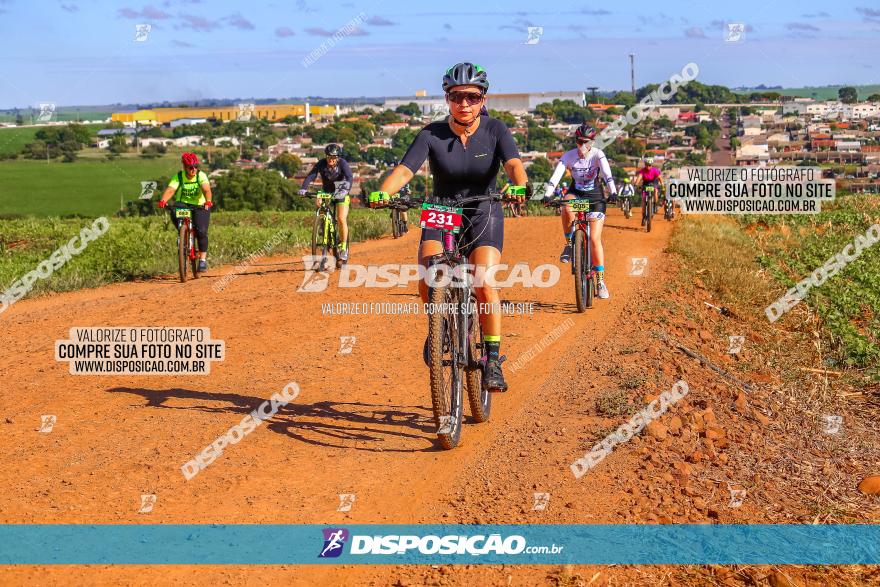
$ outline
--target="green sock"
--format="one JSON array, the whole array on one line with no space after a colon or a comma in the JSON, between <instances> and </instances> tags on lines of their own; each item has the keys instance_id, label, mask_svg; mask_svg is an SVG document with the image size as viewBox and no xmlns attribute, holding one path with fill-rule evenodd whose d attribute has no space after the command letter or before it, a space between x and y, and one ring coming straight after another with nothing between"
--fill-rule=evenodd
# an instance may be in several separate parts
<instances>
[{"instance_id":1,"label":"green sock","mask_svg":"<svg viewBox=\"0 0 880 587\"><path fill-rule=\"evenodd\" d=\"M498 359L500 351L500 336L484 335L483 339L485 352L486 356L490 359Z\"/></svg>"}]
</instances>

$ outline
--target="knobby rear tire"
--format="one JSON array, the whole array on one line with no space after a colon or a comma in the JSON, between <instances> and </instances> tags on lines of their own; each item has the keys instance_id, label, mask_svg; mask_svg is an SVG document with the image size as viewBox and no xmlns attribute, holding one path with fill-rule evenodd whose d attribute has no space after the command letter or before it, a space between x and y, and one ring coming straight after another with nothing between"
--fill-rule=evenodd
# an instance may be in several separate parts
<instances>
[{"instance_id":1,"label":"knobby rear tire","mask_svg":"<svg viewBox=\"0 0 880 587\"><path fill-rule=\"evenodd\" d=\"M468 318L469 322L469 331L468 336L470 364L466 367L466 379L471 415L475 423L482 423L488 421L491 413L491 406L492 394L482 386L482 365L480 364L482 343L482 331L479 314L476 310L478 303L474 295L470 295L469 305L475 310Z\"/></svg>"}]
</instances>

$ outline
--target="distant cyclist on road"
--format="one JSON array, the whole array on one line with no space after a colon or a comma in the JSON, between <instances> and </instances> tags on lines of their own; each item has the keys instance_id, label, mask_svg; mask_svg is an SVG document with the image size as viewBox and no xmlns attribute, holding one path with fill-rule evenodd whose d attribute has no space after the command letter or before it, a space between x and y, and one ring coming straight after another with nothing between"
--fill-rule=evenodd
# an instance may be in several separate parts
<instances>
[{"instance_id":1,"label":"distant cyclist on road","mask_svg":"<svg viewBox=\"0 0 880 587\"><path fill-rule=\"evenodd\" d=\"M623 178L623 185L618 195L622 198L631 199L634 194L634 189L630 177Z\"/></svg>"},{"instance_id":2,"label":"distant cyclist on road","mask_svg":"<svg viewBox=\"0 0 880 587\"><path fill-rule=\"evenodd\" d=\"M584 122L575 131L577 147L564 153L546 186L544 197L549 198L553 195L556 186L567 170L572 176L572 186L564 199L587 199L591 202L588 217L591 224L590 237L594 258L594 269L597 273L598 282L597 297L607 299L610 295L604 279L604 252L601 240L606 208L604 189L599 179L601 173L612 197L616 197L616 188L609 164L603 151L592 144L598 131ZM571 261L574 213L567 208L560 208L565 245L560 257L560 262L567 263Z\"/></svg>"},{"instance_id":3,"label":"distant cyclist on road","mask_svg":"<svg viewBox=\"0 0 880 587\"><path fill-rule=\"evenodd\" d=\"M337 144L329 144L325 149L326 157L315 164L305 178L299 192L300 195L305 195L311 183L320 173L323 191L335 194L336 190L335 182L346 181L348 187L341 191L337 196L345 198L336 202L336 217L338 225L340 261L348 261L347 239L348 235L347 218L350 202L349 192L353 181L353 174L347 161L340 156L341 150ZM316 207L320 207L320 200L316 200Z\"/></svg>"},{"instance_id":4,"label":"distant cyclist on road","mask_svg":"<svg viewBox=\"0 0 880 587\"><path fill-rule=\"evenodd\" d=\"M663 186L662 178L660 170L654 166L654 157L648 156L643 159L643 166L636 171L635 185L644 188L651 186L655 187L656 198L659 198L660 190ZM645 226L645 217L643 214L642 221L642 225ZM659 199L654 201L659 204Z\"/></svg>"},{"instance_id":5,"label":"distant cyclist on road","mask_svg":"<svg viewBox=\"0 0 880 587\"><path fill-rule=\"evenodd\" d=\"M194 228L199 250L199 261L198 272L207 272L208 231L210 219L210 211L213 205L211 188L207 174L198 168L200 163L197 154L186 152L182 154L181 161L184 169L173 176L166 189L157 204L159 208L165 208L169 200L174 197L175 201L202 207L194 208L192 214L192 223ZM175 227L179 229L179 220L172 214Z\"/></svg>"},{"instance_id":6,"label":"distant cyclist on road","mask_svg":"<svg viewBox=\"0 0 880 587\"><path fill-rule=\"evenodd\" d=\"M528 180L514 138L504 123L482 112L489 86L486 71L480 66L465 62L454 65L446 71L442 83L450 113L446 120L430 123L419 132L400 163L382 183L381 192L394 193L411 180L427 159L434 181L434 195L438 197L471 196L488 194L495 187L499 168L503 167L513 185L528 185ZM476 271L500 264L504 235L504 216L500 202L484 201L464 206L463 214L463 251ZM479 303L491 304L493 310L481 315L487 361L484 366L483 382L489 391L507 391L501 365L504 358L500 356L501 320L499 292L487 282L474 289ZM426 267L430 257L443 252L440 230L426 229L422 231L418 262ZM428 302L428 288L424 280L418 284L422 301ZM428 339L422 353L428 363Z\"/></svg>"}]
</instances>

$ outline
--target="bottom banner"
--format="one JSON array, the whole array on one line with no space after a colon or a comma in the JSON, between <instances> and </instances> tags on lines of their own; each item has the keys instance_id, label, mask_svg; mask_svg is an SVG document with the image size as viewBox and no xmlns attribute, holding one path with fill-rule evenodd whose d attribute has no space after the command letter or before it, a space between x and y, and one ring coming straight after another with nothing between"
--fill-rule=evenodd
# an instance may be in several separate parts
<instances>
[{"instance_id":1,"label":"bottom banner","mask_svg":"<svg viewBox=\"0 0 880 587\"><path fill-rule=\"evenodd\" d=\"M0 564L549 564L880 564L880 526L874 525L356 525L168 525L148 524L118 525L21 525L0 525Z\"/></svg>"}]
</instances>

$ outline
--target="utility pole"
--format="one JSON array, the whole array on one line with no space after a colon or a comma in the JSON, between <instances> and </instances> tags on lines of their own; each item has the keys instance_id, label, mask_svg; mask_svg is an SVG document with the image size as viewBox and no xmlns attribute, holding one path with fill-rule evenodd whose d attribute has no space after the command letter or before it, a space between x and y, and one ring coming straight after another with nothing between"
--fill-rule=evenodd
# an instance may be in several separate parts
<instances>
[{"instance_id":1,"label":"utility pole","mask_svg":"<svg viewBox=\"0 0 880 587\"><path fill-rule=\"evenodd\" d=\"M635 54L630 52L629 57L630 61L631 77L631 89L634 99L636 96L636 87L635 83L634 64L634 60Z\"/></svg>"}]
</instances>

